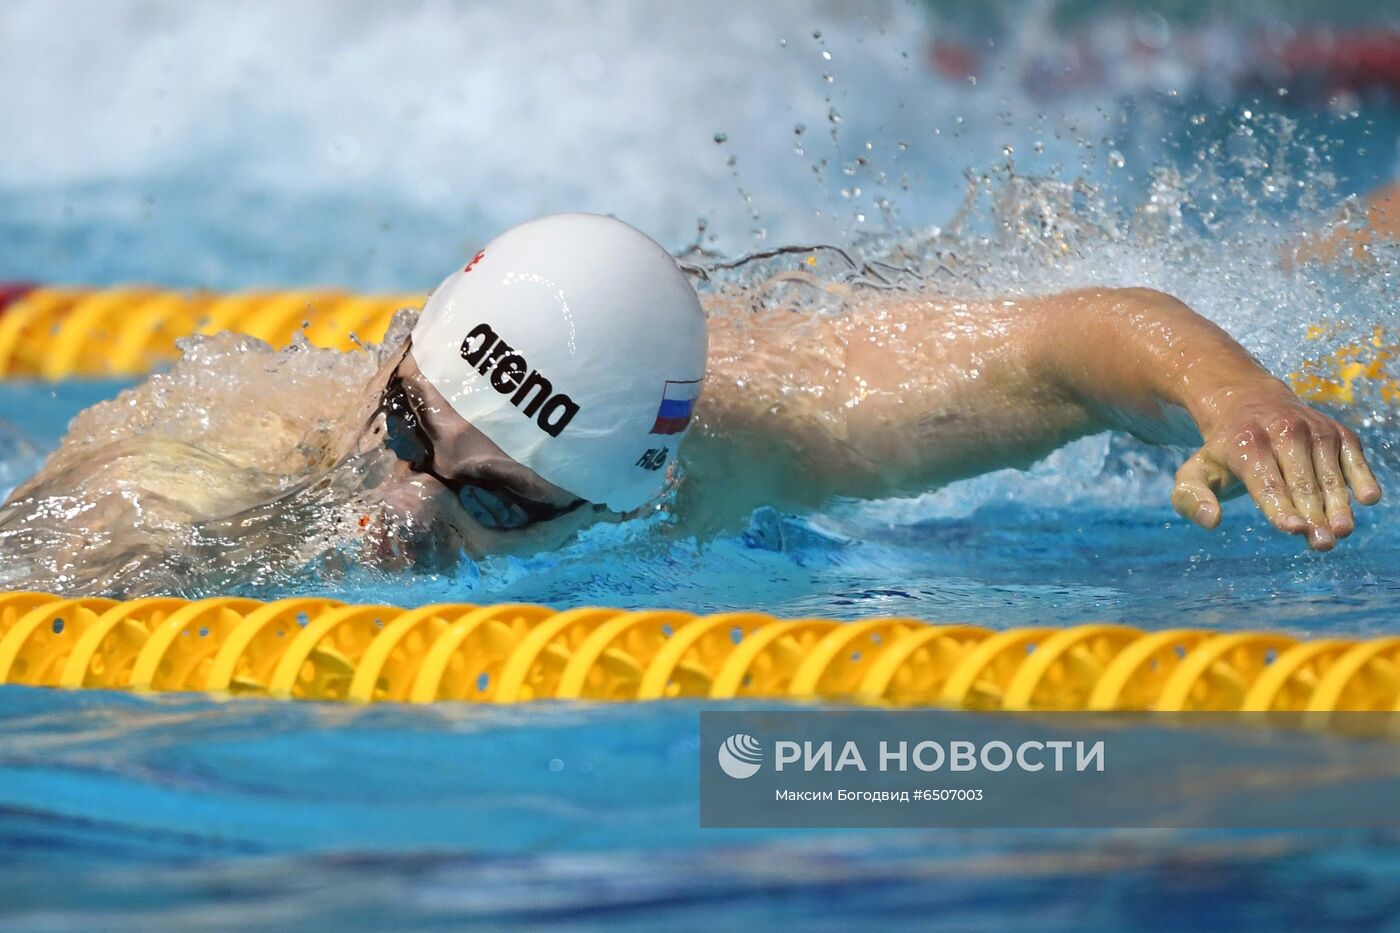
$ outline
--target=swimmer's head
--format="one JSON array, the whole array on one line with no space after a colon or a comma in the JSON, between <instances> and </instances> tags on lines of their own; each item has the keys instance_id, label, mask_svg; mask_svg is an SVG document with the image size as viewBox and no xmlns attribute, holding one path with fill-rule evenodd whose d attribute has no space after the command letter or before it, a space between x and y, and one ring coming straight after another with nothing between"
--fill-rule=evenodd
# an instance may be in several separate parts
<instances>
[{"instance_id":1,"label":"swimmer's head","mask_svg":"<svg viewBox=\"0 0 1400 933\"><path fill-rule=\"evenodd\" d=\"M695 292L671 255L636 228L601 215L575 213L548 216L505 231L451 275L430 296L412 333L410 354L400 372L430 400L424 424L433 436L434 473L490 487L496 474L510 493L527 492L514 506L528 510L535 504L563 510L580 500L621 512L634 510L661 492L699 395L707 354L706 320ZM471 490L459 494L470 509Z\"/></svg>"}]
</instances>

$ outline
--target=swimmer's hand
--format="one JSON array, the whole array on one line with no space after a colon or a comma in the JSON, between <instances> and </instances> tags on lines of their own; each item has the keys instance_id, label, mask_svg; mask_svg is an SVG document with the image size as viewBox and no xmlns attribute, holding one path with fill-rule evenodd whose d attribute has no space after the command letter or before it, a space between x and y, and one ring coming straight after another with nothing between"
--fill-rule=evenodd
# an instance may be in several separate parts
<instances>
[{"instance_id":1,"label":"swimmer's hand","mask_svg":"<svg viewBox=\"0 0 1400 933\"><path fill-rule=\"evenodd\" d=\"M1106 426L1125 429L1147 440L1170 444L1200 443L1198 451L1179 470L1172 500L1177 513L1205 529L1221 524L1221 501L1246 490L1276 529L1306 537L1310 548L1328 551L1355 529L1350 498L1368 505L1380 500L1381 489L1367 464L1357 435L1335 420L1308 407L1225 332L1170 295L1147 289L1121 289L1065 296L1054 327L1044 338L1055 373L1105 419Z\"/></svg>"},{"instance_id":2,"label":"swimmer's hand","mask_svg":"<svg viewBox=\"0 0 1400 933\"><path fill-rule=\"evenodd\" d=\"M1207 530L1219 526L1222 517L1221 500L1247 491L1271 523L1282 532L1306 536L1311 548L1326 552L1355 529L1350 498L1369 506L1379 501L1383 491L1367 463L1358 436L1346 426L1305 405L1277 380L1259 380L1241 388L1231 388L1218 393L1213 415L1199 417L1204 444L1178 471L1171 503L1180 515Z\"/></svg>"}]
</instances>

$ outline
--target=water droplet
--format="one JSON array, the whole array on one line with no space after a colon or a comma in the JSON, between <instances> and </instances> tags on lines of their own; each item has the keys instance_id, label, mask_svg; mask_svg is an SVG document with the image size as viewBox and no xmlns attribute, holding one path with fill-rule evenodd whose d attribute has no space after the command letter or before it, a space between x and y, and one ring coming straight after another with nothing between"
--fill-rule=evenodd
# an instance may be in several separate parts
<instances>
[{"instance_id":1,"label":"water droplet","mask_svg":"<svg viewBox=\"0 0 1400 933\"><path fill-rule=\"evenodd\" d=\"M832 57L830 51L824 49L821 54L822 58L825 60L830 61Z\"/></svg>"},{"instance_id":2,"label":"water droplet","mask_svg":"<svg viewBox=\"0 0 1400 933\"><path fill-rule=\"evenodd\" d=\"M715 133L713 137L715 144L723 144L727 142L728 138L726 133L721 131Z\"/></svg>"},{"instance_id":3,"label":"water droplet","mask_svg":"<svg viewBox=\"0 0 1400 933\"><path fill-rule=\"evenodd\" d=\"M1126 162L1125 155L1115 149L1110 151L1108 158L1111 165L1115 168L1123 168Z\"/></svg>"}]
</instances>

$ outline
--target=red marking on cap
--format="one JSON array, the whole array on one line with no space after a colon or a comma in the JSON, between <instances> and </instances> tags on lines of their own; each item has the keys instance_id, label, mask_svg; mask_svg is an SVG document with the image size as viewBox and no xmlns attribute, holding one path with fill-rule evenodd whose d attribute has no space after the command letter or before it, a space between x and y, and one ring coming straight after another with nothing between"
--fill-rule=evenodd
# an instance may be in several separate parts
<instances>
[{"instance_id":1,"label":"red marking on cap","mask_svg":"<svg viewBox=\"0 0 1400 933\"><path fill-rule=\"evenodd\" d=\"M465 273L470 272L475 265L484 257L484 250L482 250L477 252L468 264L464 267L463 272Z\"/></svg>"}]
</instances>

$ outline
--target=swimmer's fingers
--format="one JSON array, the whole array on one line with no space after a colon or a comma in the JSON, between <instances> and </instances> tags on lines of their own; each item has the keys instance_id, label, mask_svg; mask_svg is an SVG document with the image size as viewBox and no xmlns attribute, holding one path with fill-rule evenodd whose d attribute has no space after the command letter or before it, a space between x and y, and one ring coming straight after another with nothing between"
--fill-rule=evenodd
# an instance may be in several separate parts
<instances>
[{"instance_id":1,"label":"swimmer's fingers","mask_svg":"<svg viewBox=\"0 0 1400 933\"><path fill-rule=\"evenodd\" d=\"M1341 437L1341 464L1346 479L1358 501L1366 505L1373 505L1381 499L1382 490L1367 462L1359 439L1355 433L1343 425L1338 425Z\"/></svg>"},{"instance_id":2,"label":"swimmer's fingers","mask_svg":"<svg viewBox=\"0 0 1400 933\"><path fill-rule=\"evenodd\" d=\"M1331 529L1338 538L1348 537L1355 528L1348 489L1339 458L1340 448L1339 437L1315 433L1312 452L1314 468L1322 490L1328 522Z\"/></svg>"},{"instance_id":3,"label":"swimmer's fingers","mask_svg":"<svg viewBox=\"0 0 1400 933\"><path fill-rule=\"evenodd\" d=\"M1268 432L1262 426L1250 425L1237 433L1230 444L1227 456L1229 468L1244 484L1250 495L1270 522L1279 530L1291 534L1306 534L1311 526L1299 513L1292 499L1280 468L1280 457L1276 452Z\"/></svg>"},{"instance_id":4,"label":"swimmer's fingers","mask_svg":"<svg viewBox=\"0 0 1400 933\"><path fill-rule=\"evenodd\" d=\"M1310 547L1317 550L1329 550L1335 546L1337 537L1329 521L1327 507L1324 502L1322 478L1314 452L1315 446L1323 449L1332 438L1322 423L1315 429L1301 416L1283 415L1270 422L1268 429L1276 459L1289 497L1296 511L1308 524L1307 535Z\"/></svg>"},{"instance_id":5,"label":"swimmer's fingers","mask_svg":"<svg viewBox=\"0 0 1400 933\"><path fill-rule=\"evenodd\" d=\"M1173 507L1182 517L1208 530L1216 528L1221 520L1221 496L1234 479L1225 468L1214 460L1205 450L1201 450L1187 460L1177 472L1172 498Z\"/></svg>"}]
</instances>

